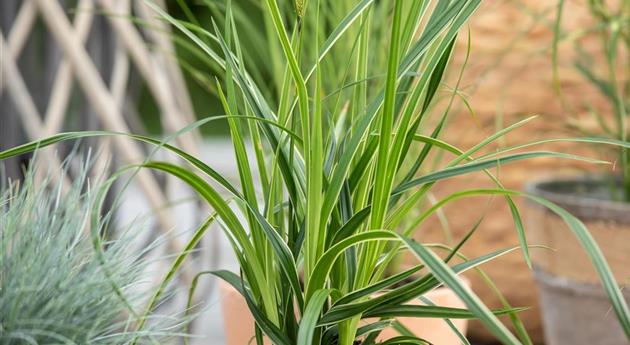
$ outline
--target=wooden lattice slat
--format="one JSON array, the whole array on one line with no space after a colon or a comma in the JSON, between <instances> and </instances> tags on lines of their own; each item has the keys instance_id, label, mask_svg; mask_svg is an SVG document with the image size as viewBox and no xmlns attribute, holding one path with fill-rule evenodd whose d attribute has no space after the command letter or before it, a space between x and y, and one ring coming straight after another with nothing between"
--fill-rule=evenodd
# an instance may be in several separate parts
<instances>
[{"instance_id":1,"label":"wooden lattice slat","mask_svg":"<svg viewBox=\"0 0 630 345\"><path fill-rule=\"evenodd\" d=\"M131 10L131 3L127 0L79 0L72 23L59 3L54 0L24 0L10 30L5 33L0 32L0 50L2 54L2 78L0 78L0 93L6 90L15 105L20 116L21 124L30 140L36 140L62 131L72 93L75 79L104 129L119 132L129 132L123 111L128 84L131 60L150 90L158 106L166 134L173 133L194 119L193 111L181 71L171 56L164 56L174 52L170 38L151 33L148 37L152 38L158 48L154 51L149 50L147 43L138 30L127 18ZM63 57L54 76L48 103L42 116L16 63L33 30L37 17L40 17L63 53ZM107 18L116 35L116 45L110 82L107 86L85 48L85 42L92 28L94 16L99 11L108 13ZM175 226L172 215L163 207L169 201L153 175L145 170L139 170L136 176L136 180L157 217L159 228L169 239L169 245L173 251L182 251L185 244L183 238L167 235ZM141 163L144 157L140 144L121 136L110 139L98 139L99 159L94 171L101 174L93 178L102 179L112 156L119 157L126 163ZM200 135L194 131L177 138L179 146L192 153L197 153ZM56 156L49 151L39 156L52 168L62 166ZM167 32L168 26L157 20L145 9L139 11L144 18Z\"/></svg>"}]
</instances>

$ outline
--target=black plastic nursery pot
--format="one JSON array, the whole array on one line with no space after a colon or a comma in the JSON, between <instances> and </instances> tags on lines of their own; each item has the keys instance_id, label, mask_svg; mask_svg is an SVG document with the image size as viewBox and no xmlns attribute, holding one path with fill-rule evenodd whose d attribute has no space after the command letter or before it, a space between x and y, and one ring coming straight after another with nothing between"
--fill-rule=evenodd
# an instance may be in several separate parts
<instances>
[{"instance_id":1,"label":"black plastic nursery pot","mask_svg":"<svg viewBox=\"0 0 630 345\"><path fill-rule=\"evenodd\" d=\"M540 294L540 303L546 344L551 345L573 344L578 345L587 344L610 345L629 344L617 320L597 275L589 259L569 229L557 215L537 204L529 203L526 218L529 243L548 245L555 250L536 249L532 251L532 259L534 266L534 274ZM600 247L622 289L625 299L630 303L630 212L630 203L615 200L614 193L621 190L619 182L602 176L549 180L531 183L527 187L527 192L544 198L562 207L584 222Z\"/></svg>"}]
</instances>

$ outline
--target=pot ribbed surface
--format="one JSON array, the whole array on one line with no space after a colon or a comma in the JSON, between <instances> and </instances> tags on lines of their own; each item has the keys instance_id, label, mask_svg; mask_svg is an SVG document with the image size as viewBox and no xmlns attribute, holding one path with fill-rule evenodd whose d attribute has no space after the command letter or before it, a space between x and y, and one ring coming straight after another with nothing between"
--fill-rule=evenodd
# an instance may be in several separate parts
<instances>
[{"instance_id":1,"label":"pot ribbed surface","mask_svg":"<svg viewBox=\"0 0 630 345\"><path fill-rule=\"evenodd\" d=\"M551 345L562 345L566 344L581 345L591 344L606 345L629 344L617 320L595 270L578 242L563 221L555 214L537 205L530 204L527 215L528 243L533 244L543 244L549 246L555 250L536 249L532 251L535 277L538 284L546 344ZM578 178L540 182L529 185L527 189L529 193L544 197L562 207L584 222L603 252L618 282L622 285L630 284L630 204L603 199L606 189L601 178ZM630 304L630 290L623 289L626 300Z\"/></svg>"}]
</instances>

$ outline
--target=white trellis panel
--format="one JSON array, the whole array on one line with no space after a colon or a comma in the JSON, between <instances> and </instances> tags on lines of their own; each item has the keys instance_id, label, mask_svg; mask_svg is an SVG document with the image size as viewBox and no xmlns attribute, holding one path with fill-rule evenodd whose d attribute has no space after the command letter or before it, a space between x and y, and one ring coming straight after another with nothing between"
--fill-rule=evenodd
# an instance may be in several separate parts
<instances>
[{"instance_id":1,"label":"white trellis panel","mask_svg":"<svg viewBox=\"0 0 630 345\"><path fill-rule=\"evenodd\" d=\"M174 47L168 35L170 27L156 18L154 13L141 1L119 0L78 0L74 11L66 11L58 0L23 0L9 30L0 33L1 72L0 79L0 93L6 92L17 110L22 127L29 140L37 140L63 131L75 81L83 96L97 117L102 129L119 132L129 132L127 121L132 112L125 108L130 70L134 67L146 84L159 109L164 132L172 134L194 120L193 107L180 69L175 59ZM35 96L30 93L23 74L17 64L39 17L62 53L62 59L55 72L45 111L38 111ZM186 237L171 235L176 225L174 217L165 206L169 199L154 176L146 170L140 170L135 178L160 225L155 228L167 237L170 252L179 252L184 249ZM96 16L104 13L116 41L112 67L108 85L104 80L85 46ZM114 156L129 164L142 162L144 158L142 147L136 142L122 136L98 138L99 159L93 171L106 173L109 157ZM198 154L201 140L197 130L176 137L176 144L191 154ZM61 164L58 158L49 151L38 155L42 162L57 169ZM148 23L146 27L138 28L128 18L132 13ZM190 282L193 273L184 270L182 282ZM198 260L206 260L211 256L203 255ZM162 1L153 1L164 8ZM73 13L72 20L67 13ZM104 176L93 176L98 179Z\"/></svg>"}]
</instances>

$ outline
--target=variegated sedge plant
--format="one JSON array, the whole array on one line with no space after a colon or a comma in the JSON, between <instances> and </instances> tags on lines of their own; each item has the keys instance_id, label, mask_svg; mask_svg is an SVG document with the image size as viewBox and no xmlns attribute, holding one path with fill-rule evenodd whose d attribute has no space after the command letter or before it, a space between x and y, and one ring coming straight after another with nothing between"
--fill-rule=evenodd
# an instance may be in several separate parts
<instances>
[{"instance_id":1,"label":"variegated sedge plant","mask_svg":"<svg viewBox=\"0 0 630 345\"><path fill-rule=\"evenodd\" d=\"M211 272L231 284L243 295L256 322L256 343L262 344L263 335L278 345L331 345L374 344L381 329L391 326L395 317L478 318L499 341L506 344L531 343L524 330L514 336L496 316L508 313L519 330L518 308L491 310L457 278L459 274L519 248L529 264L529 252L519 212L512 198L524 194L504 188L489 169L524 159L550 157L596 161L557 152L519 150L538 142L482 153L496 141L531 120L527 119L500 130L469 149L463 151L441 140L450 106L442 110L434 104L460 31L479 5L480 0L398 1L360 0L335 25L320 25L324 6L334 6L335 1L314 0L299 2L298 11L288 11L275 0L264 0L265 14L277 41L282 84L275 97L250 76L229 0L222 29L213 22L212 31L177 20L149 2L157 13L188 37L205 55L208 60L224 69L223 77L215 84L226 114L201 120L181 130L176 135L219 119L228 119L240 180L238 189L208 164L167 143L172 137L161 140L132 134L103 132L68 132L1 152L0 159L31 151L63 140L102 135L123 135L169 151L186 161L187 166L147 159L136 168L161 171L187 182L214 211L198 229L186 249L194 249L212 221L218 221L230 240L240 264L240 275L225 271ZM440 257L435 252L446 248L418 242L411 238L429 216L453 200L480 195L504 197L512 212L520 242L518 248L504 248L473 259L453 262L470 236L466 236ZM583 224L564 210L541 198L526 196L556 212L567 223L593 261L624 329L630 334L629 310L597 245ZM461 190L424 209L420 216L408 219L437 182L475 172L483 172L496 184L495 188ZM449 287L465 302L467 309L405 304L442 285ZM140 329L190 251L180 253L137 325ZM402 251L411 252L420 262L413 267L386 277L384 268ZM401 335L379 344L423 344L422 334L413 335L400 328ZM426 164L431 151L443 151L453 157L446 165L436 167ZM628 143L611 139L581 138L567 139L628 147ZM374 63L373 55L386 53L383 65ZM245 150L249 141L256 155L251 161ZM219 187L232 195L225 201ZM332 69L337 84L326 76ZM373 40L385 32L388 40Z\"/></svg>"}]
</instances>

